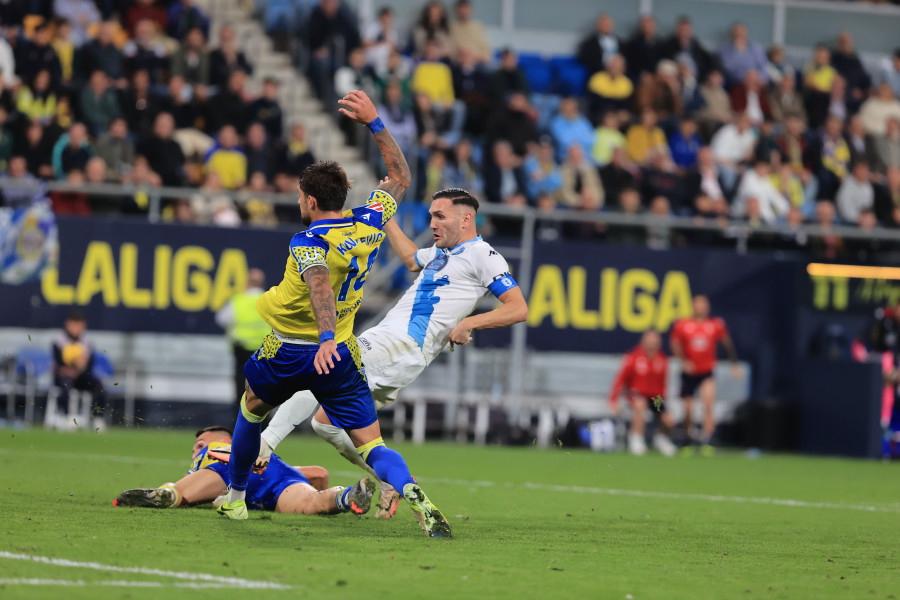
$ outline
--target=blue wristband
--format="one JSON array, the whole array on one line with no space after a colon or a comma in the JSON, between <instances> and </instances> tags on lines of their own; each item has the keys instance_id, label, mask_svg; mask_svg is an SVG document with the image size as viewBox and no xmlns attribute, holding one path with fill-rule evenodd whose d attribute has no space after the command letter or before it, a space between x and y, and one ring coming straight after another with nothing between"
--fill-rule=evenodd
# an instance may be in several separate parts
<instances>
[{"instance_id":1,"label":"blue wristband","mask_svg":"<svg viewBox=\"0 0 900 600\"><path fill-rule=\"evenodd\" d=\"M320 344L330 340L334 341L335 337L335 332L331 331L321 332L319 338Z\"/></svg>"},{"instance_id":2,"label":"blue wristband","mask_svg":"<svg viewBox=\"0 0 900 600\"><path fill-rule=\"evenodd\" d=\"M375 119L367 124L368 128L373 135L377 134L380 131L384 129L384 125L380 117L376 117Z\"/></svg>"}]
</instances>

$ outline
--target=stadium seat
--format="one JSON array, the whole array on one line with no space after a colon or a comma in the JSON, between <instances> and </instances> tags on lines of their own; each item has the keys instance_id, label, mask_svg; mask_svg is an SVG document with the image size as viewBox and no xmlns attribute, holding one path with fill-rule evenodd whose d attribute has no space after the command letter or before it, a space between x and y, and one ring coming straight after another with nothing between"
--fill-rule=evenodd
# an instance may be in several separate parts
<instances>
[{"instance_id":1,"label":"stadium seat","mask_svg":"<svg viewBox=\"0 0 900 600\"><path fill-rule=\"evenodd\" d=\"M15 354L15 365L16 379L23 382L21 389L25 398L25 408L24 421L26 425L32 424L34 417L34 409L38 390L50 392L51 386L50 373L52 362L52 357L49 350L38 348L22 348Z\"/></svg>"},{"instance_id":2,"label":"stadium seat","mask_svg":"<svg viewBox=\"0 0 900 600\"><path fill-rule=\"evenodd\" d=\"M533 93L549 93L552 87L553 77L550 64L542 58L538 57L539 60L531 60L523 61L520 59L519 65L522 69L528 81Z\"/></svg>"},{"instance_id":3,"label":"stadium seat","mask_svg":"<svg viewBox=\"0 0 900 600\"><path fill-rule=\"evenodd\" d=\"M558 56L552 58L550 61L554 79L555 88L558 93L564 96L579 96L584 93L587 77L586 69L578 62L576 58L568 56Z\"/></svg>"}]
</instances>

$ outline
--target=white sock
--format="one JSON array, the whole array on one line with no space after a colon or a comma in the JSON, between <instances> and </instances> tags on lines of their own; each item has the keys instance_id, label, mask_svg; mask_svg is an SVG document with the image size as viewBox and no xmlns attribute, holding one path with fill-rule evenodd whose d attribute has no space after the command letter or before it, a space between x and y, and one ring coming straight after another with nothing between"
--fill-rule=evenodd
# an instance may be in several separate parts
<instances>
[{"instance_id":1,"label":"white sock","mask_svg":"<svg viewBox=\"0 0 900 600\"><path fill-rule=\"evenodd\" d=\"M228 489L228 494L227 503L231 504L236 501L245 500L246 490L237 490L230 487Z\"/></svg>"},{"instance_id":2,"label":"white sock","mask_svg":"<svg viewBox=\"0 0 900 600\"><path fill-rule=\"evenodd\" d=\"M323 424L314 419L311 422L314 430L320 437L335 447L342 456L352 463L364 470L377 480L380 485L387 485L379 480L375 472L359 455L348 434L342 429L330 424Z\"/></svg>"},{"instance_id":3,"label":"white sock","mask_svg":"<svg viewBox=\"0 0 900 600\"><path fill-rule=\"evenodd\" d=\"M284 438L288 436L295 427L306 420L317 410L318 402L310 391L302 391L295 394L278 408L270 423L261 434L262 439L268 446L270 450L274 450Z\"/></svg>"}]
</instances>

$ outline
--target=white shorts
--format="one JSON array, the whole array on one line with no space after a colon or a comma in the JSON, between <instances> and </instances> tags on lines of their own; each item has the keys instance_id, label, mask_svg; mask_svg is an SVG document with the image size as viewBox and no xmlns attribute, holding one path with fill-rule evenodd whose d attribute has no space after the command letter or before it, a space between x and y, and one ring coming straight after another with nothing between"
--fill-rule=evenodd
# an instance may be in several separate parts
<instances>
[{"instance_id":1,"label":"white shorts","mask_svg":"<svg viewBox=\"0 0 900 600\"><path fill-rule=\"evenodd\" d=\"M395 401L399 391L414 381L427 365L425 355L414 340L403 333L399 335L395 332L376 326L364 332L357 337L368 382L377 410L381 409Z\"/></svg>"}]
</instances>

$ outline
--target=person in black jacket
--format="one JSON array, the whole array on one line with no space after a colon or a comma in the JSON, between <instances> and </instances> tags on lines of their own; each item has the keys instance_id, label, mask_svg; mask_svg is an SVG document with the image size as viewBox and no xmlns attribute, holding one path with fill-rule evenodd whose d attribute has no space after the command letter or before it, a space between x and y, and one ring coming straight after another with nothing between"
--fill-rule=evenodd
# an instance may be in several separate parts
<instances>
[{"instance_id":1,"label":"person in black jacket","mask_svg":"<svg viewBox=\"0 0 900 600\"><path fill-rule=\"evenodd\" d=\"M153 133L140 141L137 147L137 153L145 157L153 171L159 175L164 186L180 186L185 184L185 165L186 159L181 147L173 138L175 124L173 116L167 112L161 112L156 117L153 128Z\"/></svg>"},{"instance_id":2,"label":"person in black jacket","mask_svg":"<svg viewBox=\"0 0 900 600\"><path fill-rule=\"evenodd\" d=\"M599 16L596 26L596 30L587 36L579 43L577 55L579 62L588 70L588 78L595 73L604 69L605 62L611 56L621 52L619 39L613 34L614 24L612 17L604 13Z\"/></svg>"},{"instance_id":3,"label":"person in black jacket","mask_svg":"<svg viewBox=\"0 0 900 600\"><path fill-rule=\"evenodd\" d=\"M219 47L210 52L210 85L216 87L225 86L232 72L240 70L252 75L253 70L243 52L239 50L235 41L236 35L234 29L229 25L223 25L219 32Z\"/></svg>"},{"instance_id":4,"label":"person in black jacket","mask_svg":"<svg viewBox=\"0 0 900 600\"><path fill-rule=\"evenodd\" d=\"M331 95L333 88L332 76L337 68L344 65L351 50L359 46L360 38L358 29L354 21L340 5L340 0L320 0L318 6L310 13L307 32L307 44L310 57L309 64L309 75L319 97L323 98Z\"/></svg>"},{"instance_id":5,"label":"person in black jacket","mask_svg":"<svg viewBox=\"0 0 900 600\"><path fill-rule=\"evenodd\" d=\"M674 34L663 43L662 50L662 57L679 62L685 62L690 65L697 81L705 81L707 76L710 71L718 68L717 62L714 56L707 51L693 35L692 23L688 17L682 16L678 20Z\"/></svg>"},{"instance_id":6,"label":"person in black jacket","mask_svg":"<svg viewBox=\"0 0 900 600\"><path fill-rule=\"evenodd\" d=\"M872 83L871 79L854 48L853 38L849 32L843 30L839 35L837 45L831 55L831 64L834 68L844 79L846 83L846 101L848 110L851 114L857 112L861 104L867 97Z\"/></svg>"},{"instance_id":7,"label":"person in black jacket","mask_svg":"<svg viewBox=\"0 0 900 600\"><path fill-rule=\"evenodd\" d=\"M646 15L641 18L638 31L626 42L624 52L627 68L627 74L632 81L639 82L641 77L644 73L655 74L657 64L663 57L663 42L656 32L656 21L652 16Z\"/></svg>"}]
</instances>

